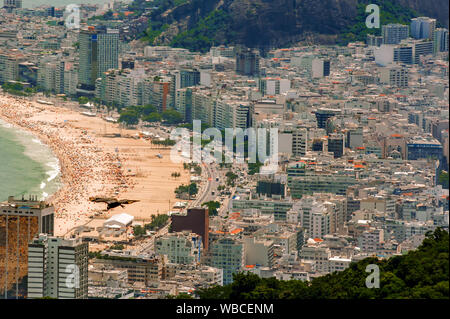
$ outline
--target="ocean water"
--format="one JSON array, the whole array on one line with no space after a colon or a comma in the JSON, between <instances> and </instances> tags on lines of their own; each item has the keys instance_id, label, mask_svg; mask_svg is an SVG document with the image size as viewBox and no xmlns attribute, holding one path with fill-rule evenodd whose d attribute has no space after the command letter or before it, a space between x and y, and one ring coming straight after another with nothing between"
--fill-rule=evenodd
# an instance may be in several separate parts
<instances>
[{"instance_id":1,"label":"ocean water","mask_svg":"<svg viewBox=\"0 0 450 319\"><path fill-rule=\"evenodd\" d=\"M24 194L27 199L29 195L35 195L41 200L46 198L58 190L61 185L59 162L50 149L31 134L16 128L5 122L0 119L0 201L4 201L10 196L14 196L19 197Z\"/></svg>"},{"instance_id":2,"label":"ocean water","mask_svg":"<svg viewBox=\"0 0 450 319\"><path fill-rule=\"evenodd\" d=\"M51 5L56 7L60 7L65 6L71 4L105 4L110 2L113 0L23 0L21 5L25 8L31 8L38 7L43 5L47 6Z\"/></svg>"}]
</instances>

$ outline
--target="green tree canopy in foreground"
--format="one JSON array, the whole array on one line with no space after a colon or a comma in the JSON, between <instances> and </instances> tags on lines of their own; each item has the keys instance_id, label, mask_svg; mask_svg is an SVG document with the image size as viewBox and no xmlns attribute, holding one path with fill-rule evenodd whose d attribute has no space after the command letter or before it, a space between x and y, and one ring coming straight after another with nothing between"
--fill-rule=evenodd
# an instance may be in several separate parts
<instances>
[{"instance_id":1,"label":"green tree canopy in foreground","mask_svg":"<svg viewBox=\"0 0 450 319\"><path fill-rule=\"evenodd\" d=\"M401 256L397 256L384 260L371 257L350 265L348 269L323 276L308 282L297 280L281 281L274 278L263 279L254 274L247 274L241 273L234 275L234 283L222 287L218 286L206 289L200 289L196 293L203 299L338 299L449 299L449 233L439 228L432 232L428 233L422 244L418 249ZM380 272L380 288L367 288L365 282L369 273L365 271L368 264L375 264L379 266Z\"/></svg>"}]
</instances>

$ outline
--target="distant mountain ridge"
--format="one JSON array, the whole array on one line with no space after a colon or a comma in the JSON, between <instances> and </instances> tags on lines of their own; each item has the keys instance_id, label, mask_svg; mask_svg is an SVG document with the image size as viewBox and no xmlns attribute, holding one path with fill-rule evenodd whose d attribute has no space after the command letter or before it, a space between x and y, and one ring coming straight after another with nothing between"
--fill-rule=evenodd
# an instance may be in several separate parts
<instances>
[{"instance_id":1,"label":"distant mountain ridge","mask_svg":"<svg viewBox=\"0 0 450 319\"><path fill-rule=\"evenodd\" d=\"M448 14L449 4L448 0L155 0L150 3L143 0L135 0L131 7L139 8L151 5L154 9L151 15L151 25L145 37L153 44L162 44L188 48L193 50L206 51L211 45L227 44L231 45L242 44L251 47L282 47L298 42L331 44L359 40L367 33L380 32L380 30L368 29L363 25L367 14L364 9L366 5L372 3L380 5L381 23L397 22L408 23L410 18L423 15L436 18L440 25L448 27Z\"/></svg>"}]
</instances>

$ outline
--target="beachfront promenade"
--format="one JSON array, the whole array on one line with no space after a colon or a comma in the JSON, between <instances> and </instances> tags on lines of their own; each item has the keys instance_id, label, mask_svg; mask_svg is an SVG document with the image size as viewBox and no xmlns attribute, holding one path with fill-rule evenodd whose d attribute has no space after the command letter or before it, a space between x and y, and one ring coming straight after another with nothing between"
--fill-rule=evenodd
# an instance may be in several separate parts
<instances>
[{"instance_id":1,"label":"beachfront promenade","mask_svg":"<svg viewBox=\"0 0 450 319\"><path fill-rule=\"evenodd\" d=\"M118 124L107 122L99 117L88 117L81 115L76 102L61 102L66 107L59 107L58 100L54 99L55 105L40 104L25 98L19 98L0 94L0 118L16 126L29 131L50 147L60 162L63 187L48 199L55 207L56 224L55 231L57 235L65 234L74 227L88 223L90 218L105 210L105 204L89 202L89 197L98 196L125 198L140 201L124 208L118 207L110 211L106 215L125 212L143 220L149 220L152 214L166 213L171 209L170 204L176 202L174 191L179 185L189 183L189 172L183 169L182 164L170 162L170 150L155 149L148 140L122 137L113 138L108 136L122 133L121 136L135 136L137 132L120 128ZM181 173L180 178L171 178L173 172ZM164 155L160 159L157 154Z\"/></svg>"}]
</instances>

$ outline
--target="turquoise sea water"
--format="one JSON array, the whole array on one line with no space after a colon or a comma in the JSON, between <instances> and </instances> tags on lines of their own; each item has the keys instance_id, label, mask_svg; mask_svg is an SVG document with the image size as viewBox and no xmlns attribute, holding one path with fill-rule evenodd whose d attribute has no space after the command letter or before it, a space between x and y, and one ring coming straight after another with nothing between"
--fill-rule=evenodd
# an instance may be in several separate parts
<instances>
[{"instance_id":1,"label":"turquoise sea water","mask_svg":"<svg viewBox=\"0 0 450 319\"><path fill-rule=\"evenodd\" d=\"M10 196L15 196L19 197L24 194L28 199L28 195L35 195L40 199L44 199L58 190L60 186L59 161L53 154L50 149L31 134L13 127L0 119L0 201L6 200Z\"/></svg>"}]
</instances>

